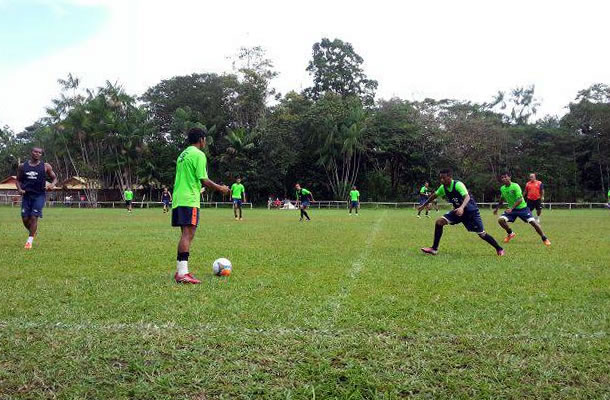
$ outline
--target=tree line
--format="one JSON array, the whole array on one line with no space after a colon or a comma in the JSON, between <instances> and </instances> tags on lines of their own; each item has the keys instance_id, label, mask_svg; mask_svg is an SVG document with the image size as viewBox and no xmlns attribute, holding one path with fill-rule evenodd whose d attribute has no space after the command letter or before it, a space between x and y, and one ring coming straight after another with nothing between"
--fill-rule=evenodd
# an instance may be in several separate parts
<instances>
[{"instance_id":1,"label":"tree line","mask_svg":"<svg viewBox=\"0 0 610 400\"><path fill-rule=\"evenodd\" d=\"M185 131L195 126L207 129L209 168L212 178L229 185L238 176L242 177L251 201L264 202L269 196L294 197L293 184L299 182L313 191L318 199L345 199L352 185L358 185L364 201L413 201L419 186L426 180L436 185L438 169L452 166L456 176L464 181L478 200L497 198L498 184L496 177L501 171L509 170L517 182L524 183L528 172L536 172L546 185L547 201L602 201L610 183L610 86L598 83L577 93L563 118L548 116L536 119L538 105L534 86L517 88L507 93L500 92L486 103L449 99L404 100L399 98L376 99L377 82L363 72L363 60L350 43L325 38L312 46L312 58L306 68L312 78L311 86L303 90L279 94L272 87L277 73L262 47L243 48L233 57L233 71L221 74L199 73L163 80L139 96L127 93L119 84L110 82L95 89L81 87L79 79L71 75L59 81L60 91L46 111L46 115L17 134L8 127L0 129L0 176L15 174L18 161L26 159L33 144L44 148L46 160L51 163L61 180L76 175L102 186L122 189L137 184L149 188L173 185L176 158L185 145ZM95 202L98 185L91 183L87 196Z\"/></svg>"}]
</instances>

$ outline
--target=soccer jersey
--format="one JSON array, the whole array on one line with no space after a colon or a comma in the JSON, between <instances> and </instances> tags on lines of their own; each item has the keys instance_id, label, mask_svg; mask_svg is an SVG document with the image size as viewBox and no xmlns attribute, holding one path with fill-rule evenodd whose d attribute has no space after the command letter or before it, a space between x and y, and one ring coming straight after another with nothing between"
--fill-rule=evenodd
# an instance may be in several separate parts
<instances>
[{"instance_id":1,"label":"soccer jersey","mask_svg":"<svg viewBox=\"0 0 610 400\"><path fill-rule=\"evenodd\" d=\"M350 192L350 197L352 202L357 202L360 194L358 190L353 190L351 191Z\"/></svg>"},{"instance_id":2,"label":"soccer jersey","mask_svg":"<svg viewBox=\"0 0 610 400\"><path fill-rule=\"evenodd\" d=\"M512 209L518 199L522 199L519 205L513 208L516 210L519 210L527 207L526 203L523 199L522 191L519 185L515 182L511 182L511 184L507 186L503 184L500 189L502 198L506 201Z\"/></svg>"},{"instance_id":3,"label":"soccer jersey","mask_svg":"<svg viewBox=\"0 0 610 400\"><path fill-rule=\"evenodd\" d=\"M305 201L309 201L310 200L312 196L310 191L304 188L300 188L302 189L296 191L296 196L297 200Z\"/></svg>"},{"instance_id":4,"label":"soccer jersey","mask_svg":"<svg viewBox=\"0 0 610 400\"><path fill-rule=\"evenodd\" d=\"M422 186L420 190L420 195L422 195L426 196L430 193L430 189L428 187L424 186Z\"/></svg>"},{"instance_id":5,"label":"soccer jersey","mask_svg":"<svg viewBox=\"0 0 610 400\"><path fill-rule=\"evenodd\" d=\"M200 208L201 180L208 179L207 170L207 160L205 154L201 150L194 146L188 146L180 155L177 160L176 167L176 176L174 186L172 208L181 207L193 207Z\"/></svg>"},{"instance_id":6,"label":"soccer jersey","mask_svg":"<svg viewBox=\"0 0 610 400\"><path fill-rule=\"evenodd\" d=\"M133 192L130 190L126 190L124 193L125 200L128 201L134 200L133 199Z\"/></svg>"},{"instance_id":7,"label":"soccer jersey","mask_svg":"<svg viewBox=\"0 0 610 400\"><path fill-rule=\"evenodd\" d=\"M29 160L23 163L20 175L18 177L18 181L20 182L22 190L29 194L44 194L45 192L46 177L45 164L41 159L36 166L31 166Z\"/></svg>"},{"instance_id":8,"label":"soccer jersey","mask_svg":"<svg viewBox=\"0 0 610 400\"><path fill-rule=\"evenodd\" d=\"M242 197L242 195L245 191L245 187L240 183L235 183L231 186L232 198L235 199L241 199Z\"/></svg>"},{"instance_id":9,"label":"soccer jersey","mask_svg":"<svg viewBox=\"0 0 610 400\"><path fill-rule=\"evenodd\" d=\"M454 209L459 208L463 202L465 197L469 194L467 188L461 181L457 181L451 180L450 186L441 185L435 192L438 197L444 197L453 205ZM465 212L469 212L478 211L478 207L472 196L470 196L470 199L464 209Z\"/></svg>"},{"instance_id":10,"label":"soccer jersey","mask_svg":"<svg viewBox=\"0 0 610 400\"><path fill-rule=\"evenodd\" d=\"M541 192L544 188L544 186L541 181L537 180L535 181L528 181L525 187L525 189L527 193L527 200L537 200L541 198Z\"/></svg>"}]
</instances>

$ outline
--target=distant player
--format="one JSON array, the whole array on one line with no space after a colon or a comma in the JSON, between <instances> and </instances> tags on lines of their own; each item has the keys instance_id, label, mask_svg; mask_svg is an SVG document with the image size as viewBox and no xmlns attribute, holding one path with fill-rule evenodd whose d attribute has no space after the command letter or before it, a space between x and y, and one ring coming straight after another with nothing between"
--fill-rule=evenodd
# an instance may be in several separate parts
<instances>
[{"instance_id":1,"label":"distant player","mask_svg":"<svg viewBox=\"0 0 610 400\"><path fill-rule=\"evenodd\" d=\"M540 218L542 210L542 203L544 200L544 186L541 181L537 180L535 172L529 175L529 180L525 186L525 191L524 196L526 200L528 207L532 213L535 209L537 214L536 221L540 225Z\"/></svg>"},{"instance_id":2,"label":"distant player","mask_svg":"<svg viewBox=\"0 0 610 400\"><path fill-rule=\"evenodd\" d=\"M230 191L228 187L219 185L209 179L207 173L207 159L202 150L206 146L205 131L199 128L191 128L188 133L188 141L189 145L180 155L177 160L175 181L173 193L172 212L172 226L179 226L181 230L181 237L178 244L177 255L177 269L174 278L177 283L198 284L202 282L195 278L189 271L188 266L189 250L199 222L200 206L200 193L203 185L226 194Z\"/></svg>"},{"instance_id":3,"label":"distant player","mask_svg":"<svg viewBox=\"0 0 610 400\"><path fill-rule=\"evenodd\" d=\"M543 242L546 246L550 246L551 242L545 235L540 226L536 221L526 203L523 197L522 191L520 187L517 183L511 181L510 173L506 172L500 176L500 180L503 184L500 189L502 194L500 200L494 211L495 216L505 200L509 207L498 219L499 225L508 232L503 242L507 243L513 239L516 235L508 225L508 222L512 223L518 218L532 225L541 238Z\"/></svg>"},{"instance_id":4,"label":"distant player","mask_svg":"<svg viewBox=\"0 0 610 400\"><path fill-rule=\"evenodd\" d=\"M132 211L132 203L134 195L133 192L130 187L127 187L125 191L124 192L124 197L126 206L129 213L133 212Z\"/></svg>"},{"instance_id":5,"label":"distant player","mask_svg":"<svg viewBox=\"0 0 610 400\"><path fill-rule=\"evenodd\" d=\"M462 182L453 180L451 169L444 169L440 171L440 177L441 185L423 204L418 207L418 210L422 210L437 197L444 197L452 204L454 209L436 220L433 246L421 249L425 254L436 255L438 252L438 247L443 233L443 229L445 225L449 224L453 225L461 223L465 226L468 231L477 233L479 237L487 242L496 249L497 255L502 256L506 253L492 236L485 232L477 204L471 196L465 186Z\"/></svg>"},{"instance_id":6,"label":"distant player","mask_svg":"<svg viewBox=\"0 0 610 400\"><path fill-rule=\"evenodd\" d=\"M42 159L43 150L37 146L31 149L31 159L18 166L16 187L19 193L22 197L21 213L23 224L28 231L29 235L24 247L26 249L32 249L33 241L37 233L38 218L42 218L42 210L46 201L46 196L45 191L53 189L57 182L57 177L50 164L44 162ZM53 181L49 183L46 180L48 175Z\"/></svg>"},{"instance_id":7,"label":"distant player","mask_svg":"<svg viewBox=\"0 0 610 400\"><path fill-rule=\"evenodd\" d=\"M312 193L308 190L304 188L301 188L300 184L297 183L295 186L297 203L299 207L300 211L300 220L298 221L303 221L304 216L308 222L311 220L306 210L309 207L310 203L314 201Z\"/></svg>"},{"instance_id":8,"label":"distant player","mask_svg":"<svg viewBox=\"0 0 610 400\"><path fill-rule=\"evenodd\" d=\"M169 209L170 204L172 200L172 196L167 187L164 187L161 196L161 201L163 204L163 213L167 213Z\"/></svg>"},{"instance_id":9,"label":"distant player","mask_svg":"<svg viewBox=\"0 0 610 400\"><path fill-rule=\"evenodd\" d=\"M607 206L610 210L610 190L609 188L607 195Z\"/></svg>"},{"instance_id":10,"label":"distant player","mask_svg":"<svg viewBox=\"0 0 610 400\"><path fill-rule=\"evenodd\" d=\"M350 201L349 214L351 217L352 213L352 209L355 209L355 214L358 215L360 202L360 194L355 184L349 194L350 196Z\"/></svg>"},{"instance_id":11,"label":"distant player","mask_svg":"<svg viewBox=\"0 0 610 400\"><path fill-rule=\"evenodd\" d=\"M241 183L241 179L242 178L238 177L231 187L231 191L233 204L233 208L235 220L242 220L242 202L246 203L246 199L245 186ZM238 210L239 212L239 219L238 216Z\"/></svg>"},{"instance_id":12,"label":"distant player","mask_svg":"<svg viewBox=\"0 0 610 400\"><path fill-rule=\"evenodd\" d=\"M425 181L424 185L420 188L419 197L419 204L420 206L426 203L431 194L431 190L429 187L429 182ZM426 211L425 214L426 217L430 218L429 213L430 207L431 209L431 205L432 204L428 203L425 208ZM421 213L422 209L418 209L418 213L416 217L421 218ZM437 205L437 209L438 211L438 207Z\"/></svg>"}]
</instances>

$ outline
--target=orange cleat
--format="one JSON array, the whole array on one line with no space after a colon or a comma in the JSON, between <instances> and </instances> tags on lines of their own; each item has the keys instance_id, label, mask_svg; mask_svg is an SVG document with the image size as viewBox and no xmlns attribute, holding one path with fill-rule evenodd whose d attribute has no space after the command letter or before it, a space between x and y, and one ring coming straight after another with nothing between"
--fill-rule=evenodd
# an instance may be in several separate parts
<instances>
[{"instance_id":1,"label":"orange cleat","mask_svg":"<svg viewBox=\"0 0 610 400\"><path fill-rule=\"evenodd\" d=\"M28 242L26 242L24 246L24 249L32 249L32 243Z\"/></svg>"},{"instance_id":2,"label":"orange cleat","mask_svg":"<svg viewBox=\"0 0 610 400\"><path fill-rule=\"evenodd\" d=\"M516 237L516 233L514 232L512 232L512 233L506 236L503 241L505 242L503 243L507 243L509 242L514 238Z\"/></svg>"},{"instance_id":3,"label":"orange cleat","mask_svg":"<svg viewBox=\"0 0 610 400\"><path fill-rule=\"evenodd\" d=\"M543 241L544 245L546 245L548 247L552 246L551 245L551 243L549 239L548 238L544 240Z\"/></svg>"}]
</instances>

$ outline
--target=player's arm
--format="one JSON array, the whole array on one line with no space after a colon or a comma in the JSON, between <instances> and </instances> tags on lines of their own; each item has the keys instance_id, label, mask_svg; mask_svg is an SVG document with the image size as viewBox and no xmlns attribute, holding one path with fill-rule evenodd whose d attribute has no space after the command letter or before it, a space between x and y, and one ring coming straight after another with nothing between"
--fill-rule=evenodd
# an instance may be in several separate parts
<instances>
[{"instance_id":1,"label":"player's arm","mask_svg":"<svg viewBox=\"0 0 610 400\"><path fill-rule=\"evenodd\" d=\"M173 197L171 193L171 192L168 191L170 202L173 201Z\"/></svg>"},{"instance_id":2,"label":"player's arm","mask_svg":"<svg viewBox=\"0 0 610 400\"><path fill-rule=\"evenodd\" d=\"M525 200L523 199L525 198L521 197L517 199L510 209L506 210L509 212L510 212L516 208L518 206Z\"/></svg>"},{"instance_id":3,"label":"player's arm","mask_svg":"<svg viewBox=\"0 0 610 400\"><path fill-rule=\"evenodd\" d=\"M542 184L540 185L541 201L544 202L545 192L544 188L544 184Z\"/></svg>"},{"instance_id":4,"label":"player's arm","mask_svg":"<svg viewBox=\"0 0 610 400\"><path fill-rule=\"evenodd\" d=\"M45 163L45 171L48 176L53 180L50 184L46 184L46 189L50 190L54 188L58 181L57 176L53 170L51 165L47 163Z\"/></svg>"},{"instance_id":5,"label":"player's arm","mask_svg":"<svg viewBox=\"0 0 610 400\"><path fill-rule=\"evenodd\" d=\"M21 185L21 181L23 178L23 167L21 163L18 167L17 172L17 176L16 185L18 193L22 195L26 193L25 192L22 188Z\"/></svg>"},{"instance_id":6,"label":"player's arm","mask_svg":"<svg viewBox=\"0 0 610 400\"><path fill-rule=\"evenodd\" d=\"M246 196L245 187L242 193L243 202L245 203L247 202L246 197Z\"/></svg>"},{"instance_id":7,"label":"player's arm","mask_svg":"<svg viewBox=\"0 0 610 400\"><path fill-rule=\"evenodd\" d=\"M496 206L493 211L493 214L496 215L497 215L498 211L500 208L504 203L503 197L501 196Z\"/></svg>"},{"instance_id":8,"label":"player's arm","mask_svg":"<svg viewBox=\"0 0 610 400\"><path fill-rule=\"evenodd\" d=\"M230 189L229 187L225 185L221 185L217 184L208 178L203 178L205 179L201 179L201 183L208 188L226 194L230 193Z\"/></svg>"},{"instance_id":9,"label":"player's arm","mask_svg":"<svg viewBox=\"0 0 610 400\"><path fill-rule=\"evenodd\" d=\"M465 208L471 198L469 193L467 189L463 183L459 182L457 183L456 184L455 188L463 197L463 201L461 205L456 209L454 211L457 216L462 216Z\"/></svg>"},{"instance_id":10,"label":"player's arm","mask_svg":"<svg viewBox=\"0 0 610 400\"><path fill-rule=\"evenodd\" d=\"M418 207L418 211L420 211L424 209L428 204L438 197L438 196L435 191L434 193L431 194L423 204Z\"/></svg>"},{"instance_id":11,"label":"player's arm","mask_svg":"<svg viewBox=\"0 0 610 400\"><path fill-rule=\"evenodd\" d=\"M310 191L309 195L312 203L315 202L313 195L312 191L311 193Z\"/></svg>"}]
</instances>

